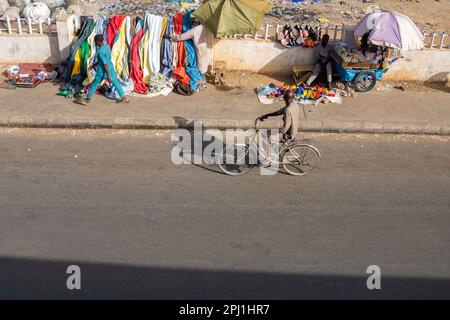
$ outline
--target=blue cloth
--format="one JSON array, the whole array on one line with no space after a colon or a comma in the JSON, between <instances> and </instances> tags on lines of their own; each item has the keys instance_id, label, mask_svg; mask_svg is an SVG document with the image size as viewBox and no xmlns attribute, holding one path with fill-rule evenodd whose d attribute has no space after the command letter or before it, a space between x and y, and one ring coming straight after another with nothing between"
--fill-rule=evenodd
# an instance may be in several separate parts
<instances>
[{"instance_id":1,"label":"blue cloth","mask_svg":"<svg viewBox=\"0 0 450 320\"><path fill-rule=\"evenodd\" d=\"M111 91L105 93L105 96L111 99L118 99L122 97L126 94L132 93L134 90L134 84L132 80L123 80L120 78L118 78L118 82L123 92L119 92L119 91L114 84L114 82ZM109 84L108 87L112 87Z\"/></svg>"},{"instance_id":2,"label":"blue cloth","mask_svg":"<svg viewBox=\"0 0 450 320\"><path fill-rule=\"evenodd\" d=\"M104 39L104 43L109 43L108 40L108 38L107 27L109 23L109 19L108 17L104 19L103 32Z\"/></svg>"},{"instance_id":3,"label":"blue cloth","mask_svg":"<svg viewBox=\"0 0 450 320\"><path fill-rule=\"evenodd\" d=\"M99 17L95 19L96 24L95 29L96 34L104 34L104 18L100 17Z\"/></svg>"},{"instance_id":4,"label":"blue cloth","mask_svg":"<svg viewBox=\"0 0 450 320\"><path fill-rule=\"evenodd\" d=\"M163 37L161 45L161 62L160 73L162 74L168 79L171 77L172 73L172 63L173 53L172 42L170 36L171 32L170 31L172 27L173 23L172 17L170 17L167 24Z\"/></svg>"},{"instance_id":5,"label":"blue cloth","mask_svg":"<svg viewBox=\"0 0 450 320\"><path fill-rule=\"evenodd\" d=\"M204 76L200 70L198 69L196 51L194 43L192 39L184 41L187 57L187 66L185 67L186 71L190 78L190 86L193 91L197 91L197 87L200 82L204 82L205 80ZM182 29L183 33L191 29L192 28L191 21L191 13L194 11L192 10L184 14L183 19L183 27Z\"/></svg>"},{"instance_id":6,"label":"blue cloth","mask_svg":"<svg viewBox=\"0 0 450 320\"><path fill-rule=\"evenodd\" d=\"M278 92L276 87L271 87L270 85L262 87L258 90L258 94L264 96L271 95L269 94L274 94Z\"/></svg>"},{"instance_id":7,"label":"blue cloth","mask_svg":"<svg viewBox=\"0 0 450 320\"><path fill-rule=\"evenodd\" d=\"M117 91L120 97L124 97L125 95L121 86L119 82L118 77L111 60L111 51L108 45L106 43L97 49L97 56L98 66L94 80L92 83L87 96L87 99L91 99L93 95L102 81L108 79L108 74L107 74L105 66L107 66L109 71L109 76L111 80L113 86Z\"/></svg>"}]
</instances>

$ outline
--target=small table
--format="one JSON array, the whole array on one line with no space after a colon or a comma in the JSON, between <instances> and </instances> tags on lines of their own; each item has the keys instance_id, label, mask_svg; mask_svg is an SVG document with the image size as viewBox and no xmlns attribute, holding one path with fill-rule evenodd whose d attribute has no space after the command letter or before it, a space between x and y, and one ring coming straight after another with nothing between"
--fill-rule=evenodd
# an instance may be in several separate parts
<instances>
[{"instance_id":1,"label":"small table","mask_svg":"<svg viewBox=\"0 0 450 320\"><path fill-rule=\"evenodd\" d=\"M299 65L294 65L293 68L293 76L295 84L297 85L298 83L306 81L310 74L313 70L315 65L313 64L303 64Z\"/></svg>"}]
</instances>

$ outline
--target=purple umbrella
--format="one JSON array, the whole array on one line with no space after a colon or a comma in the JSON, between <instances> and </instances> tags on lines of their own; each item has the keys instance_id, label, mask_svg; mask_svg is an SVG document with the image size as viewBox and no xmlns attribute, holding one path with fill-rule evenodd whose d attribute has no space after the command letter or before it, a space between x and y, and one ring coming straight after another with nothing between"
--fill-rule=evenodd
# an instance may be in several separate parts
<instances>
[{"instance_id":1,"label":"purple umbrella","mask_svg":"<svg viewBox=\"0 0 450 320\"><path fill-rule=\"evenodd\" d=\"M394 11L375 11L365 16L357 25L354 31L355 36L362 37L365 33L370 32L368 39L370 43L377 45L402 49L404 51L419 50L424 48L424 36L411 19L404 15Z\"/></svg>"}]
</instances>

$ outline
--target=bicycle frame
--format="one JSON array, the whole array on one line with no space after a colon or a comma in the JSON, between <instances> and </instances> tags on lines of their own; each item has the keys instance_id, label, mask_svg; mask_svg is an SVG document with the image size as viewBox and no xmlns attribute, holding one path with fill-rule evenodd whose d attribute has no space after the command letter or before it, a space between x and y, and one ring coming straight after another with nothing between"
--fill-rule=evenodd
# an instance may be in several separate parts
<instances>
[{"instance_id":1,"label":"bicycle frame","mask_svg":"<svg viewBox=\"0 0 450 320\"><path fill-rule=\"evenodd\" d=\"M289 174L294 175L306 175L319 165L320 157L320 152L308 139L284 141L280 141L281 146L273 154L273 147L272 140L269 135L261 134L261 130L256 127L258 119L257 119L250 135L248 130L244 137L244 142L234 143L235 138L233 136L233 142L229 145L233 150L226 148L226 155L232 155L232 162L228 162L229 157L227 156L227 164L245 165L249 166L243 172L233 173L227 169L221 167L222 171L230 175L240 175L248 172L253 167L259 164L265 166L278 166L282 165ZM311 167L311 170L296 172L291 171L292 167L287 167L287 165L301 166L305 165ZM308 151L312 149L315 159L312 165L306 158ZM262 143L266 144L268 146L262 146Z\"/></svg>"},{"instance_id":2,"label":"bicycle frame","mask_svg":"<svg viewBox=\"0 0 450 320\"><path fill-rule=\"evenodd\" d=\"M263 160L268 160L272 164L278 165L283 163L268 155L267 149L261 147L261 141L258 141L258 136L263 136L259 134L260 130L259 128L256 128L258 120L257 118L253 127L254 133L248 137L248 143L236 143L234 146L245 147L245 152L240 159L246 158L250 151L251 150L257 150L256 155L257 159L263 158ZM295 143L287 143L281 140L281 147L279 148L278 155L279 155L286 151L291 149L289 148ZM268 148L271 148L271 143L268 137L264 136L264 143L268 145Z\"/></svg>"}]
</instances>

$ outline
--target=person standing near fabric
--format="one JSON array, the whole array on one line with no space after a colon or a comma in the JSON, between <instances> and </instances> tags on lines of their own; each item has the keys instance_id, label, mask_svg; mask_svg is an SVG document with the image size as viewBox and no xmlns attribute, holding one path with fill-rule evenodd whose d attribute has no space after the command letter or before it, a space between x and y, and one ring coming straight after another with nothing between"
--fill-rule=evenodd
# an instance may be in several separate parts
<instances>
[{"instance_id":1,"label":"person standing near fabric","mask_svg":"<svg viewBox=\"0 0 450 320\"><path fill-rule=\"evenodd\" d=\"M127 103L129 102L126 98L122 88L119 82L118 77L111 60L111 51L108 45L104 43L104 38L102 34L97 34L94 38L95 43L97 47L97 57L96 55L98 66L96 72L95 78L91 85L88 93L87 98L80 101L83 105L88 105L97 89L103 80L107 80L117 91L120 97L116 102L121 103Z\"/></svg>"},{"instance_id":2,"label":"person standing near fabric","mask_svg":"<svg viewBox=\"0 0 450 320\"><path fill-rule=\"evenodd\" d=\"M211 50L212 34L207 28L200 24L185 32L181 34L176 34L172 35L172 41L185 41L191 39L193 40L196 50L198 65L198 67L203 74L208 71L208 67L211 63L211 56L212 58Z\"/></svg>"},{"instance_id":3,"label":"person standing near fabric","mask_svg":"<svg viewBox=\"0 0 450 320\"><path fill-rule=\"evenodd\" d=\"M326 69L327 74L328 88L331 88L332 80L332 63L330 54L333 48L329 43L329 35L325 34L322 38L321 44L318 45L315 49L315 55L317 59L317 62L315 66L312 74L307 81L307 84L310 86L314 80L315 80L322 70Z\"/></svg>"}]
</instances>

